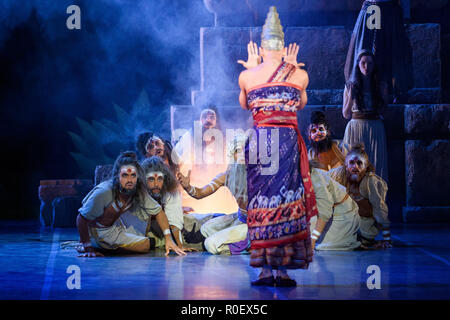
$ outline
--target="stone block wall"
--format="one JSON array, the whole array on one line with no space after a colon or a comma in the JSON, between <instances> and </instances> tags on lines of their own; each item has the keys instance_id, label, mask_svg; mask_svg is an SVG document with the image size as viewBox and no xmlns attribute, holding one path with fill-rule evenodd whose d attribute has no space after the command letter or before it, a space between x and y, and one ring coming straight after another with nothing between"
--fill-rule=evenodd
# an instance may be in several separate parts
<instances>
[{"instance_id":1,"label":"stone block wall","mask_svg":"<svg viewBox=\"0 0 450 320\"><path fill-rule=\"evenodd\" d=\"M296 42L300 45L299 59L306 64L305 69L309 72L310 83L308 89L312 91L326 91L324 92L312 92L310 104L329 104L342 103L342 90L345 82L343 72L351 31L341 26L329 26L325 27L291 27L285 28L285 44ZM201 82L200 91L204 91L203 96L209 96L211 101L214 95L227 95L219 92L223 91L238 90L238 75L244 68L235 61L239 59L245 60L247 56L247 43L251 40L260 42L261 27L246 27L224 28L218 27L216 28L201 28L200 33L201 65ZM440 56L440 28L438 24L411 24L407 30L413 49L414 84L415 90L411 94L416 98L412 103L422 100L426 103L435 103L440 102L441 71Z\"/></svg>"}]
</instances>

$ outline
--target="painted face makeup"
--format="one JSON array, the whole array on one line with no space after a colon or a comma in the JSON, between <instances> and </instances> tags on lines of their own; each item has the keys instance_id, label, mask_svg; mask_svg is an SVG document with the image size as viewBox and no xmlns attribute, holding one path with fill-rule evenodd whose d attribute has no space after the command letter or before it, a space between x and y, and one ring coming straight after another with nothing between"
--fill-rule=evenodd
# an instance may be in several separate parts
<instances>
[{"instance_id":1,"label":"painted face makeup","mask_svg":"<svg viewBox=\"0 0 450 320\"><path fill-rule=\"evenodd\" d=\"M310 139L316 142L324 140L327 137L328 133L328 132L324 124L311 124L309 130Z\"/></svg>"},{"instance_id":2,"label":"painted face makeup","mask_svg":"<svg viewBox=\"0 0 450 320\"><path fill-rule=\"evenodd\" d=\"M347 155L346 161L345 161L347 174L349 178L352 182L359 182L363 177L366 171L367 165L367 160L362 156L356 154L352 154L348 156Z\"/></svg>"},{"instance_id":3,"label":"painted face makeup","mask_svg":"<svg viewBox=\"0 0 450 320\"><path fill-rule=\"evenodd\" d=\"M119 174L119 180L122 188L126 190L131 190L135 188L137 183L138 174L137 173L137 169L135 166L131 165L126 165L121 167Z\"/></svg>"},{"instance_id":4,"label":"painted face makeup","mask_svg":"<svg viewBox=\"0 0 450 320\"><path fill-rule=\"evenodd\" d=\"M158 171L152 171L146 174L147 184L148 187L152 193L153 194L158 194L160 193L163 186L164 180L164 175L162 172Z\"/></svg>"}]
</instances>

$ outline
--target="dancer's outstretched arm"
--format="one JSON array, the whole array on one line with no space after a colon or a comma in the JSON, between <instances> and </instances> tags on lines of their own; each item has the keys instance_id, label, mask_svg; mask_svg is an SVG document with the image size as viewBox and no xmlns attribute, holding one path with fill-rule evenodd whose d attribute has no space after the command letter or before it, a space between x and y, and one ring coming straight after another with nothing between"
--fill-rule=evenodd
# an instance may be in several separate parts
<instances>
[{"instance_id":1,"label":"dancer's outstretched arm","mask_svg":"<svg viewBox=\"0 0 450 320\"><path fill-rule=\"evenodd\" d=\"M209 184L201 188L198 188L190 185L190 177L191 171L189 170L187 177L180 173L178 173L177 177L179 182L189 195L196 199L201 199L206 197L214 193L221 187L225 185L226 176L226 172L218 174Z\"/></svg>"}]
</instances>

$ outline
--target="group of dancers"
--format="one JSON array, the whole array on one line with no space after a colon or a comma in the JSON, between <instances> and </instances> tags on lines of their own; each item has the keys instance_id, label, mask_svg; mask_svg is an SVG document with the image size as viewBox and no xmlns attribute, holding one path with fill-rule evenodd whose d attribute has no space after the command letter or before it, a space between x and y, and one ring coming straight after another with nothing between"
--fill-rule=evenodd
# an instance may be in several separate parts
<instances>
[{"instance_id":1,"label":"group of dancers","mask_svg":"<svg viewBox=\"0 0 450 320\"><path fill-rule=\"evenodd\" d=\"M307 103L308 74L297 61L299 48L295 43L285 47L283 30L275 7L271 7L262 31L260 48L253 42L248 43L248 61L239 61L246 69L239 75L239 103L243 109L251 111L254 128L247 134L237 134L227 148L230 161L224 170L203 187L191 184L191 171L183 173L180 169L183 159L178 157L170 142L150 132L142 133L137 140L137 152L122 152L116 160L110 179L98 184L83 200L77 220L80 239L78 250L81 256L90 257L102 256L106 252L128 252L145 253L154 248L164 247L167 255L172 251L181 256L190 251L205 250L212 254L250 254L250 266L262 269L259 277L250 284L257 286L296 286L296 281L288 275L287 269L307 269L312 260L314 250L365 250L391 247L390 225L386 203L387 183L386 139L382 119L382 112L398 91L394 81L388 82L383 80L396 78L386 56L382 65L390 70L381 73L373 50L362 48L367 41L359 36L366 1L352 37L346 67L351 65L352 72L347 72L342 114L349 119L343 141L331 139L331 129L323 111L312 112L308 132L311 147L307 149L298 127L297 114ZM215 214L195 215L192 208L184 206L182 193L196 199L209 197L223 187L228 189L238 205L238 211L232 214ZM268 164L257 156L256 161L251 161L250 154L269 154L278 152L279 161L275 173L265 174ZM201 113L201 122L206 130L216 125L215 110L208 109ZM387 11L396 9L393 1L380 1ZM376 36L371 43L382 41L386 49L387 39ZM279 150L272 150L275 139ZM381 234L382 240L376 242L376 237ZM144 159L138 162L138 154Z\"/></svg>"}]
</instances>

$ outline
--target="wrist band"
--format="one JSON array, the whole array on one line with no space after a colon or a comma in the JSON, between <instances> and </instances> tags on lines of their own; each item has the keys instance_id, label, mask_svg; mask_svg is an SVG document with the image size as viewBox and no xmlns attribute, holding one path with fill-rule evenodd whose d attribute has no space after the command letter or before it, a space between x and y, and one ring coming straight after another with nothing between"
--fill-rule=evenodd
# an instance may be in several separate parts
<instances>
[{"instance_id":1,"label":"wrist band","mask_svg":"<svg viewBox=\"0 0 450 320\"><path fill-rule=\"evenodd\" d=\"M316 235L312 235L311 238L311 239L318 240L318 237Z\"/></svg>"},{"instance_id":2,"label":"wrist band","mask_svg":"<svg viewBox=\"0 0 450 320\"><path fill-rule=\"evenodd\" d=\"M318 237L320 237L321 233L321 232L316 231L318 230L313 230L312 234Z\"/></svg>"},{"instance_id":3,"label":"wrist band","mask_svg":"<svg viewBox=\"0 0 450 320\"><path fill-rule=\"evenodd\" d=\"M163 233L165 235L170 235L171 233L170 229L165 229Z\"/></svg>"}]
</instances>

